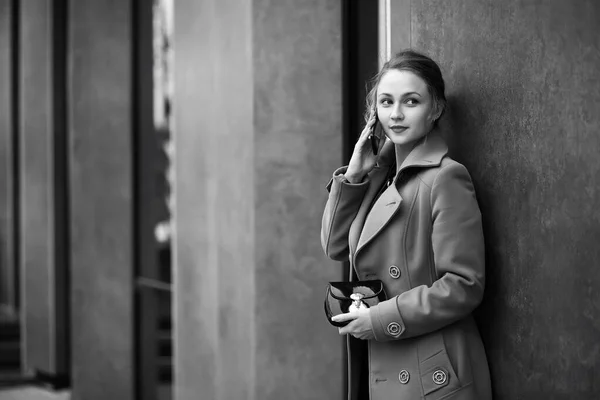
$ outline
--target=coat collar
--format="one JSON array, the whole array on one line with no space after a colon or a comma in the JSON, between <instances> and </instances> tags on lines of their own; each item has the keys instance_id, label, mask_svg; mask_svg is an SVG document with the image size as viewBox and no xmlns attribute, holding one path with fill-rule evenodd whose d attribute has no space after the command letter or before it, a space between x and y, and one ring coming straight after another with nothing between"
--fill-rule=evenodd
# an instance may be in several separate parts
<instances>
[{"instance_id":1,"label":"coat collar","mask_svg":"<svg viewBox=\"0 0 600 400\"><path fill-rule=\"evenodd\" d=\"M449 149L439 133L432 132L425 138L421 139L409 154L399 168L393 183L383 192L370 211L368 209L369 205L383 183L386 171L395 163L395 146L390 140L386 141L379 159L376 174L372 177L373 181L355 221L356 226L351 227L350 239L351 247L356 249L356 253L376 236L398 210L403 199L399 193L396 182L402 171L411 167L421 167L425 168L439 166Z\"/></svg>"},{"instance_id":2,"label":"coat collar","mask_svg":"<svg viewBox=\"0 0 600 400\"><path fill-rule=\"evenodd\" d=\"M439 133L433 131L419 141L403 162L398 171L401 171L407 168L420 166L424 167L439 166L443 158L448 153L448 148L444 140ZM387 140L382 150L378 163L379 167L387 167L395 163L395 146L391 141Z\"/></svg>"}]
</instances>

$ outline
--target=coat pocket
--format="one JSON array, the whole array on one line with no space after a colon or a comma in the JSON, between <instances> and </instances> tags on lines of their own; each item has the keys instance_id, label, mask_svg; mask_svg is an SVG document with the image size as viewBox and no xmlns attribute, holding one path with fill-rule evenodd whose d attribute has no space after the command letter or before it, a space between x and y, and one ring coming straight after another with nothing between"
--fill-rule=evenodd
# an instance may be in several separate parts
<instances>
[{"instance_id":1,"label":"coat pocket","mask_svg":"<svg viewBox=\"0 0 600 400\"><path fill-rule=\"evenodd\" d=\"M421 381L424 395L427 400L434 400L439 399L459 389L461 384L450 362L447 352L443 350L420 363Z\"/></svg>"}]
</instances>

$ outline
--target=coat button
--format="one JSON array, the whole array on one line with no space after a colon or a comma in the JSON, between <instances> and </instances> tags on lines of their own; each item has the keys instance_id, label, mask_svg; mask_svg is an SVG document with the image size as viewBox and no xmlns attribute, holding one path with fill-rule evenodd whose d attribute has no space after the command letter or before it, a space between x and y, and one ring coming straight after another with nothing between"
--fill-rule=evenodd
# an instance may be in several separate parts
<instances>
[{"instance_id":1,"label":"coat button","mask_svg":"<svg viewBox=\"0 0 600 400\"><path fill-rule=\"evenodd\" d=\"M399 278L401 274L400 270L397 266L393 265L389 267L389 272L390 276L394 279L398 279Z\"/></svg>"},{"instance_id":2,"label":"coat button","mask_svg":"<svg viewBox=\"0 0 600 400\"><path fill-rule=\"evenodd\" d=\"M399 374L399 379L400 383L405 384L407 384L410 378L409 372L405 370L401 370Z\"/></svg>"},{"instance_id":3,"label":"coat button","mask_svg":"<svg viewBox=\"0 0 600 400\"><path fill-rule=\"evenodd\" d=\"M398 336L400 333L400 325L396 322L390 322L392 323L388 324L387 329L388 334L392 336Z\"/></svg>"},{"instance_id":4,"label":"coat button","mask_svg":"<svg viewBox=\"0 0 600 400\"><path fill-rule=\"evenodd\" d=\"M447 380L447 376L446 372L440 369L437 369L433 374L433 382L438 385L443 385Z\"/></svg>"}]
</instances>

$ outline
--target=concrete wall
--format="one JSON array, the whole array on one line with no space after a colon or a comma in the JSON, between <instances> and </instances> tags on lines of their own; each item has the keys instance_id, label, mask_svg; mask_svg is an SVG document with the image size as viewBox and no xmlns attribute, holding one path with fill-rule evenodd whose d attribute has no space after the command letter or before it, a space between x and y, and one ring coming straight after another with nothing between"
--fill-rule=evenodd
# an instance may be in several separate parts
<instances>
[{"instance_id":1,"label":"concrete wall","mask_svg":"<svg viewBox=\"0 0 600 400\"><path fill-rule=\"evenodd\" d=\"M440 1L414 0L412 4L412 46L426 51L441 62L447 82L451 109L446 119L447 133L454 156L466 164L473 176L484 217L487 252L487 291L483 307L477 313L490 360L496 399L590 399L600 397L599 365L600 361L600 272L597 265L600 258L600 212L597 206L600 202L600 76L600 3L594 0L554 1L531 1L525 0L444 2Z\"/></svg>"},{"instance_id":2,"label":"concrete wall","mask_svg":"<svg viewBox=\"0 0 600 400\"><path fill-rule=\"evenodd\" d=\"M132 1L99 2L77 0L69 2L68 50L68 100L69 211L71 310L71 339L72 391L74 399L133 399L135 391L134 282L134 251L133 134L133 88Z\"/></svg>"},{"instance_id":3,"label":"concrete wall","mask_svg":"<svg viewBox=\"0 0 600 400\"><path fill-rule=\"evenodd\" d=\"M320 223L326 195L324 187L334 169L341 162L341 120L342 116L341 81L341 2L334 0L277 1L255 0L253 18L255 201L256 301L256 367L258 372L256 399L310 399L341 398L342 385L341 346L337 331L326 322L322 308L325 283L339 276L340 266L325 259L319 242Z\"/></svg>"},{"instance_id":4,"label":"concrete wall","mask_svg":"<svg viewBox=\"0 0 600 400\"><path fill-rule=\"evenodd\" d=\"M65 3L46 1L21 3L19 14L19 33L20 37L18 94L19 100L18 154L19 208L19 251L22 355L23 371L33 371L60 376L68 373L67 347L68 343L68 290L66 194L66 145L65 74L64 26L56 22L56 16L64 13Z\"/></svg>"},{"instance_id":5,"label":"concrete wall","mask_svg":"<svg viewBox=\"0 0 600 400\"><path fill-rule=\"evenodd\" d=\"M326 282L341 276L340 264L326 260L319 244L320 221L326 196L325 186L333 169L341 163L341 3L336 0L269 1L215 0L202 2L183 0L175 2L174 65L175 164L176 176L174 299L175 333L175 399L334 399L342 397L342 343L337 331L326 323L322 304Z\"/></svg>"},{"instance_id":6,"label":"concrete wall","mask_svg":"<svg viewBox=\"0 0 600 400\"><path fill-rule=\"evenodd\" d=\"M0 0L0 55L0 103L0 163L2 167L0 174L0 311L7 315L15 315L18 303L18 295L15 284L18 274L15 259L15 203L13 198L15 189L14 184L14 167L15 157L13 153L15 145L15 135L13 130L15 123L14 113L16 106L13 101L14 75L15 77L14 62L11 56L14 49L14 35L13 31L14 19L14 7L11 1Z\"/></svg>"}]
</instances>

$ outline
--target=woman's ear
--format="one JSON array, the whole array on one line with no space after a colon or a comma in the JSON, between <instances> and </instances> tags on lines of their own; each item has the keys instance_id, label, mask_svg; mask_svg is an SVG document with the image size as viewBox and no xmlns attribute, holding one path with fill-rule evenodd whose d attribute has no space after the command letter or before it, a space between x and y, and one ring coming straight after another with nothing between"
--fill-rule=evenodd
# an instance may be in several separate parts
<instances>
[{"instance_id":1,"label":"woman's ear","mask_svg":"<svg viewBox=\"0 0 600 400\"><path fill-rule=\"evenodd\" d=\"M434 111L431 116L431 120L433 124L434 123L438 121L440 119L444 112L444 108L438 105Z\"/></svg>"}]
</instances>

